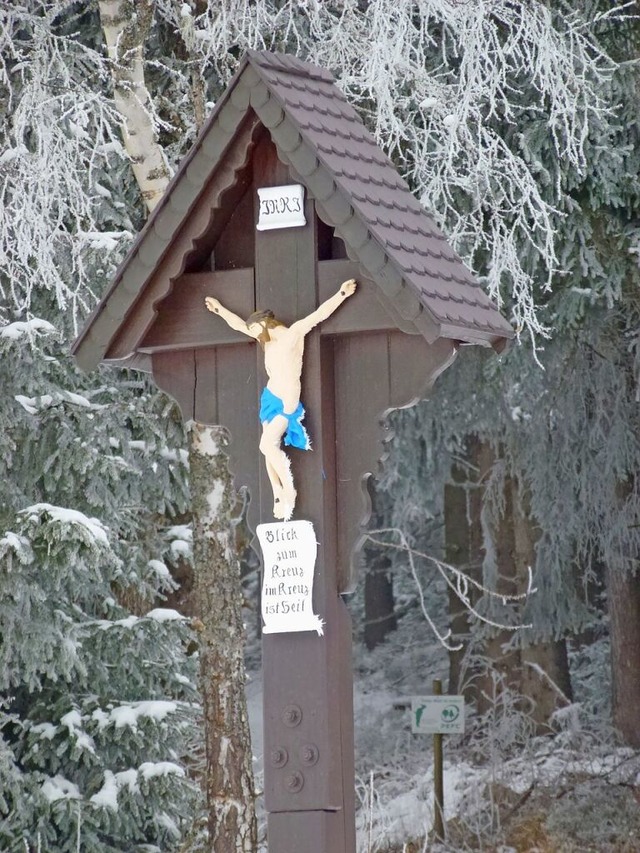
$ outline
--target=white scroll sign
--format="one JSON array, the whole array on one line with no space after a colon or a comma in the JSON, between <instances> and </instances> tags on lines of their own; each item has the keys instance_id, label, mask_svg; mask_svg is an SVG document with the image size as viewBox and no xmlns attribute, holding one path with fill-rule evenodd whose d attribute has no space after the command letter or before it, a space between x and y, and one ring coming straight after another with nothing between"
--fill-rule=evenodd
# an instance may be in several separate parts
<instances>
[{"instance_id":1,"label":"white scroll sign","mask_svg":"<svg viewBox=\"0 0 640 853\"><path fill-rule=\"evenodd\" d=\"M312 593L317 550L316 536L311 521L300 521L268 523L257 525L257 535L263 552L263 579L261 607L265 633L282 633L316 630L319 636L323 634L323 620L312 612Z\"/></svg>"},{"instance_id":2,"label":"white scroll sign","mask_svg":"<svg viewBox=\"0 0 640 853\"><path fill-rule=\"evenodd\" d=\"M304 189L302 185L288 185L286 186L262 188L257 189L259 199L259 216L256 230L268 230L302 226L306 225L303 200Z\"/></svg>"}]
</instances>

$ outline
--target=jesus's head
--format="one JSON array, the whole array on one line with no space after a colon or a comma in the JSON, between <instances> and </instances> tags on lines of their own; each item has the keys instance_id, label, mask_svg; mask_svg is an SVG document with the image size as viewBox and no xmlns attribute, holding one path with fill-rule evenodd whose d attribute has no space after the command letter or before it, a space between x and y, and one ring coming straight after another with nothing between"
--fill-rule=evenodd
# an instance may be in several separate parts
<instances>
[{"instance_id":1,"label":"jesus's head","mask_svg":"<svg viewBox=\"0 0 640 853\"><path fill-rule=\"evenodd\" d=\"M260 334L257 337L258 342L263 346L271 340L269 330L278 326L285 326L282 322L276 318L271 310L253 312L246 320L247 328L251 329L252 325L261 328Z\"/></svg>"}]
</instances>

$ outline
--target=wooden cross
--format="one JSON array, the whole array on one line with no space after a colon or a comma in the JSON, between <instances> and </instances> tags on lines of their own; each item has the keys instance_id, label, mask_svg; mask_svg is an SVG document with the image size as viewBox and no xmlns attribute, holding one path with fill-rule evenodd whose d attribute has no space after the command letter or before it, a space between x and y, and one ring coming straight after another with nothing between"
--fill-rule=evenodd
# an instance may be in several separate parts
<instances>
[{"instance_id":1,"label":"wooden cross","mask_svg":"<svg viewBox=\"0 0 640 853\"><path fill-rule=\"evenodd\" d=\"M249 523L271 521L272 493L259 452L258 401L266 381L260 349L205 310L205 296L214 296L240 317L269 308L287 325L312 312L348 278L358 279L358 292L306 339L302 392L313 452L290 452L298 496L294 518L312 521L319 544L312 610L327 623L323 638L312 632L266 635L263 642L265 795L270 853L351 853L355 850L351 625L341 594L352 591L355 580L353 561L368 510L365 476L375 471L383 451L382 415L422 397L439 373L452 362L459 342L501 346L512 332L376 144L327 71L284 55L250 51L156 210L73 349L85 369L105 358L152 370L155 381L179 402L185 420L225 425L231 433L230 454L236 485L250 489ZM256 230L258 189L293 185L304 187L305 225L265 231Z\"/></svg>"},{"instance_id":2,"label":"wooden cross","mask_svg":"<svg viewBox=\"0 0 640 853\"><path fill-rule=\"evenodd\" d=\"M343 259L318 260L323 239L337 243L317 216L309 194L304 202L307 226L255 233L255 266L217 272L186 273L177 280L171 294L159 306L158 317L143 343L151 350L155 382L179 401L184 418L227 426L231 433L230 458L237 486L250 488L250 525L271 520L272 494L258 450L260 431L257 402L266 380L260 348L205 311L204 296L213 295L244 318L255 310L269 308L287 324L311 312L349 277L358 278L358 293L306 338L302 397L313 450L289 452L299 497L294 518L312 520L319 544L313 609L327 622L324 638L311 633L270 635L263 637L265 805L269 815L269 846L276 853L338 852L355 850L354 811L353 726L350 617L340 594L352 590L355 580L351 557L367 512L366 474L374 472L383 451L381 419L386 411L421 398L436 375L454 359L455 343L442 339L430 346L421 336L400 331L392 307L384 303L374 282L362 276L357 263ZM290 184L293 179L268 138L263 138L254 151L254 183L249 196L257 204L257 188ZM176 352L177 335L187 328L192 349Z\"/></svg>"}]
</instances>

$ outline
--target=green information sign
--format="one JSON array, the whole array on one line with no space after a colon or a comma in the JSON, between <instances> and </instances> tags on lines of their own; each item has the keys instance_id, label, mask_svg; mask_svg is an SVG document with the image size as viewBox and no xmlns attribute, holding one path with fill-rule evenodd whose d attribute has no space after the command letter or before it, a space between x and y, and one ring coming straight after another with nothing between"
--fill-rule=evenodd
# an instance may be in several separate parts
<instances>
[{"instance_id":1,"label":"green information sign","mask_svg":"<svg viewBox=\"0 0 640 853\"><path fill-rule=\"evenodd\" d=\"M464 696L427 696L425 697L412 697L411 705L412 733L427 734L459 734L464 732Z\"/></svg>"}]
</instances>

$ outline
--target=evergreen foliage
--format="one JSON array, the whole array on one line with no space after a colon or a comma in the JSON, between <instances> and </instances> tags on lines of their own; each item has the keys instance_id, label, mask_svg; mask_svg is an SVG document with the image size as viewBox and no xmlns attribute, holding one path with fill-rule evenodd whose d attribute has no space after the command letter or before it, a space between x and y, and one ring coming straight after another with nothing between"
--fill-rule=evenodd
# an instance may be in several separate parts
<instances>
[{"instance_id":1,"label":"evergreen foliage","mask_svg":"<svg viewBox=\"0 0 640 853\"><path fill-rule=\"evenodd\" d=\"M89 378L78 373L68 351L79 322L95 301L141 218L109 93L96 10L80 4L30 2L3 10L2 79L0 257L1 322L0 333L0 456L2 491L0 515L0 844L1 850L174 850L191 827L200 794L188 771L189 752L197 745L195 659L188 656L189 630L186 619L162 606L163 597L175 587L168 569L187 544L171 526L188 512L187 462L183 431L174 407L138 374L107 369Z\"/></svg>"},{"instance_id":2,"label":"evergreen foliage","mask_svg":"<svg viewBox=\"0 0 640 853\"><path fill-rule=\"evenodd\" d=\"M603 601L592 593L602 586L602 566L611 564L634 572L639 548L637 523L640 497L635 476L640 460L636 385L639 272L635 252L640 204L639 165L640 138L637 115L628 111L635 102L638 83L634 41L616 42L620 61L601 93L608 119L594 122L584 139L582 171L573 170L560 150L549 144L549 135L535 129L542 117L538 110L532 125L520 122L518 132L527 135L530 160L543 163L552 180L541 185L555 188L548 201L565 213L557 217L554 241L559 261L548 297L539 304L539 315L554 334L534 351L519 345L498 360L463 352L457 363L439 379L429 402L395 416L397 456L385 477L386 487L396 495L395 523L403 523L409 508L423 505L428 492L432 514L440 512L443 486L450 478L453 465L465 461L468 437L474 435L494 448L498 460L485 487L485 536L492 521L504 515L502 485L506 476L515 477L528 497L531 516L538 529L535 584L538 590L521 619L535 623L530 639L548 638L582 630ZM486 541L485 577L495 580L494 548ZM616 34L634 32L635 23L618 22ZM536 267L525 260L530 248L525 241L518 250L533 275ZM596 37L603 26L594 26Z\"/></svg>"},{"instance_id":3,"label":"evergreen foliage","mask_svg":"<svg viewBox=\"0 0 640 853\"><path fill-rule=\"evenodd\" d=\"M3 462L4 494L0 543L0 686L3 748L7 758L0 846L8 850L24 850L24 842L62 851L75 849L77 833L87 850L134 849L134 843L154 843L166 850L182 836L197 795L183 765L194 733L196 706L193 663L186 655L187 627L178 613L155 606L173 586L168 567L176 540L167 523L187 510L185 453L180 448L182 432L169 403L132 376L103 375L101 386L80 376L70 363L67 343L48 326L30 335L19 321L4 326L0 339L5 443L12 449Z\"/></svg>"}]
</instances>

